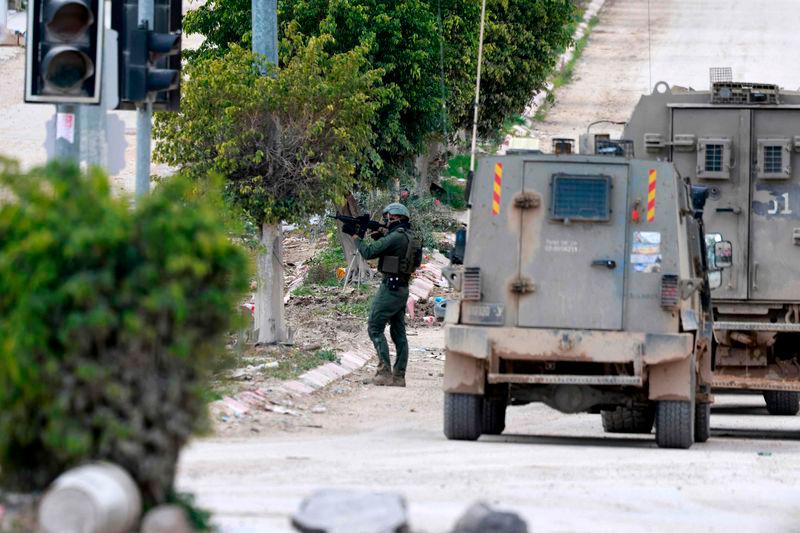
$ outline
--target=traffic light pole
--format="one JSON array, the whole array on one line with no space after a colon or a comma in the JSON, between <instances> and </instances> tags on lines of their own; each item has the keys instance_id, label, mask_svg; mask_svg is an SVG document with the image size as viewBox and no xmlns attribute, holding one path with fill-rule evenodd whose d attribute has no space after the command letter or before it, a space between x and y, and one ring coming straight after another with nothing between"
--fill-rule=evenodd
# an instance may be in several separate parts
<instances>
[{"instance_id":1,"label":"traffic light pole","mask_svg":"<svg viewBox=\"0 0 800 533\"><path fill-rule=\"evenodd\" d=\"M78 106L74 104L56 104L56 124L55 155L57 160L67 160L72 161L78 164L80 160L80 135L77 127L79 122L78 111Z\"/></svg>"},{"instance_id":2,"label":"traffic light pole","mask_svg":"<svg viewBox=\"0 0 800 533\"><path fill-rule=\"evenodd\" d=\"M152 100L148 99L148 101L141 104L137 109L136 169L136 176L135 193L137 197L147 194L150 188L150 169L152 122ZM148 29L153 28L154 12L154 0L138 0L138 18L140 24L146 24Z\"/></svg>"},{"instance_id":3,"label":"traffic light pole","mask_svg":"<svg viewBox=\"0 0 800 533\"><path fill-rule=\"evenodd\" d=\"M141 105L136 111L137 115L136 159L136 176L135 193L137 197L145 195L149 192L150 184L150 168L151 146L152 120L152 103L148 102Z\"/></svg>"}]
</instances>

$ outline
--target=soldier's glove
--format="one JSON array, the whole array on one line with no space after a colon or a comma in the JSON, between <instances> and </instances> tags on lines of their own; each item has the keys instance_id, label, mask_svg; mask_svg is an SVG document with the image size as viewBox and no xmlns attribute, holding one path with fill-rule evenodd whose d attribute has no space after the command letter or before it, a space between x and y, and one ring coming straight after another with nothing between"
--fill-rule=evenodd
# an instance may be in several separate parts
<instances>
[{"instance_id":1,"label":"soldier's glove","mask_svg":"<svg viewBox=\"0 0 800 533\"><path fill-rule=\"evenodd\" d=\"M380 230L375 230L370 233L370 237L374 240L376 240L376 241L380 239L384 236L384 233Z\"/></svg>"},{"instance_id":2,"label":"soldier's glove","mask_svg":"<svg viewBox=\"0 0 800 533\"><path fill-rule=\"evenodd\" d=\"M342 232L348 235L352 236L356 234L357 230L356 226L352 224L346 223L342 225Z\"/></svg>"}]
</instances>

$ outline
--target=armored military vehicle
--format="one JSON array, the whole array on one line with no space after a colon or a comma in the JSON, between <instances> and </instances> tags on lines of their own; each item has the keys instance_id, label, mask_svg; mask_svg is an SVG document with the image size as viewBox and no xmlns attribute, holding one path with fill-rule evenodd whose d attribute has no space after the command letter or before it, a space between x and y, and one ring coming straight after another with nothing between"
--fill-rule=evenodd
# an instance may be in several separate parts
<instances>
[{"instance_id":1,"label":"armored military vehicle","mask_svg":"<svg viewBox=\"0 0 800 533\"><path fill-rule=\"evenodd\" d=\"M723 272L715 274L717 287L712 293L714 313L714 389L762 390L770 414L795 415L800 405L800 365L798 361L800 334L800 92L783 90L774 84L731 82L730 70L712 69L711 89L704 91L672 87L663 82L657 83L652 94L641 97L622 135L633 141L635 158L672 161L680 173L710 190L705 222L709 241L719 240L721 233L733 243L733 265Z\"/></svg>"},{"instance_id":2,"label":"armored military vehicle","mask_svg":"<svg viewBox=\"0 0 800 533\"><path fill-rule=\"evenodd\" d=\"M504 430L506 407L540 401L563 412L602 412L604 425L610 430L651 433L655 418L656 442L663 447L685 448L708 438L711 323L706 250L700 216L704 195L681 178L670 163L631 160L623 157L521 154L482 158L472 187L469 230L463 263L445 273L459 292L459 300L448 305L445 319L444 432L448 439L476 440L481 434L499 434ZM722 241L714 247L721 256L729 252L730 243Z\"/></svg>"}]
</instances>

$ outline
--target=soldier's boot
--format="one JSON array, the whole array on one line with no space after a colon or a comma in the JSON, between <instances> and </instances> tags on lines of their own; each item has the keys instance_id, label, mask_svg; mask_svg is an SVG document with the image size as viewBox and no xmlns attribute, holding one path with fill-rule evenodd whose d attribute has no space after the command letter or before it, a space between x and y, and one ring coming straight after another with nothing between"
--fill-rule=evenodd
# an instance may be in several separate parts
<instances>
[{"instance_id":1,"label":"soldier's boot","mask_svg":"<svg viewBox=\"0 0 800 533\"><path fill-rule=\"evenodd\" d=\"M392 381L390 385L393 386L400 387L404 387L406 386L404 374L398 373L394 373L392 377Z\"/></svg>"},{"instance_id":2,"label":"soldier's boot","mask_svg":"<svg viewBox=\"0 0 800 533\"><path fill-rule=\"evenodd\" d=\"M391 385L393 381L393 377L388 367L380 361L376 373L371 379L365 380L365 384L370 384L378 386L387 386Z\"/></svg>"}]
</instances>

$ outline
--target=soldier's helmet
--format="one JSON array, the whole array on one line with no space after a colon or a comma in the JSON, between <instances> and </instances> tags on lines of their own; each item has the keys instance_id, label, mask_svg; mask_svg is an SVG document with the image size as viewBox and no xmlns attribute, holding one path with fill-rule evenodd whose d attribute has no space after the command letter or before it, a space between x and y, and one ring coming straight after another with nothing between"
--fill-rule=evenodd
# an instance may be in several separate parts
<instances>
[{"instance_id":1,"label":"soldier's helmet","mask_svg":"<svg viewBox=\"0 0 800 533\"><path fill-rule=\"evenodd\" d=\"M410 219L410 213L407 207L400 203L395 202L387 205L383 211L383 216L392 215L399 215Z\"/></svg>"}]
</instances>

